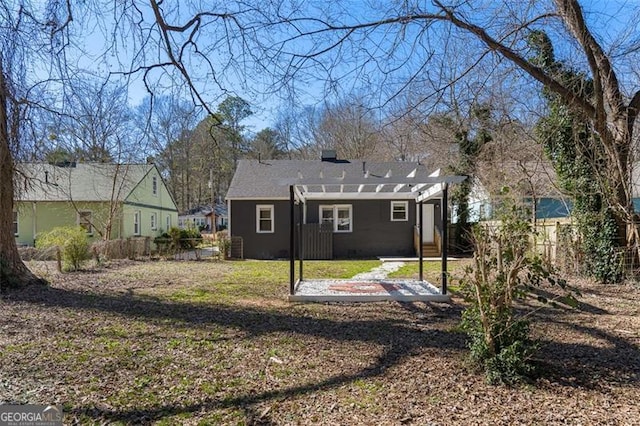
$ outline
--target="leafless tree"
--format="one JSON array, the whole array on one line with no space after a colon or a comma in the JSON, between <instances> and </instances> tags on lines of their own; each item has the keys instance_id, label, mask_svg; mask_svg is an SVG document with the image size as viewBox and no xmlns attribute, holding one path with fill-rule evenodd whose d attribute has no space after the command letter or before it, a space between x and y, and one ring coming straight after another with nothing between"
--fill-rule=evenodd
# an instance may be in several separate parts
<instances>
[{"instance_id":1,"label":"leafless tree","mask_svg":"<svg viewBox=\"0 0 640 426\"><path fill-rule=\"evenodd\" d=\"M37 69L51 74L40 79L60 84L74 74L71 65L80 63L87 53L81 39L89 27L102 35L106 47L92 56L112 76L141 81L147 92L157 94L176 85L186 85L193 101L212 114L212 99L219 100L256 82L258 91L268 94L318 87L317 81L325 82L320 91L324 98L340 99L346 95L366 91L368 106L375 100L381 109L392 99L418 87L414 107L435 110L449 90L479 72L495 75L511 70L508 78L528 87L534 83L558 94L565 102L589 120L609 161L592 172L603 177L603 190L612 206L616 206L620 225L634 222L630 168L633 150L632 144L640 100L637 80L631 72L640 52L632 43L614 43L602 34L596 34L592 21L598 16L584 13L578 0L552 0L533 2L454 0L446 4L441 1L363 2L356 7L339 1L306 2L304 9L287 2L243 1L212 5L197 1L173 2L150 1L90 2L71 6L71 2L46 2L48 7L38 7L17 0L0 6L2 53L2 106L0 140L0 181L6 186L0 194L0 260L9 265L3 269L13 276L24 275L9 231L11 224L13 155L11 148L19 145L12 131L24 115L24 103L41 74L34 68L22 73L33 61L28 56L48 57ZM532 29L543 29L563 45L564 58L594 81L595 93L590 99L575 93L531 61L526 41ZM469 102L486 88L480 78L476 78L474 90L464 101ZM635 11L626 6L621 16L632 16ZM637 28L626 34L637 43ZM32 105L46 103L31 96Z\"/></svg>"},{"instance_id":2,"label":"leafless tree","mask_svg":"<svg viewBox=\"0 0 640 426\"><path fill-rule=\"evenodd\" d=\"M176 94L171 95L146 96L136 110L136 114L139 131L144 135L150 146L149 154L152 160L158 167L161 172L170 192L174 195L181 209L188 204L185 199L187 193L183 190L182 183L190 181L190 176L187 171L191 155L191 139L203 109L181 98Z\"/></svg>"},{"instance_id":3,"label":"leafless tree","mask_svg":"<svg viewBox=\"0 0 640 426\"><path fill-rule=\"evenodd\" d=\"M131 161L140 151L140 140L133 131L133 114L128 105L127 90L125 86L111 83L98 81L92 76L80 74L70 81L64 91L64 97L61 112L54 115L55 125L51 126L57 128L56 138L58 142L58 146L62 146L72 153L75 160L95 162L108 162L113 161L120 162Z\"/></svg>"},{"instance_id":4,"label":"leafless tree","mask_svg":"<svg viewBox=\"0 0 640 426\"><path fill-rule=\"evenodd\" d=\"M3 2L0 6L0 290L25 283L40 282L38 278L33 275L20 258L12 231L15 193L17 189L14 185L14 179L16 175L15 160L20 154L22 135L27 119L36 107L42 107L45 103L43 99L37 99L32 96L42 94L45 87L54 83L53 76L37 79L29 71L35 71L29 68L33 61L38 61L45 67L52 64L51 60L67 42L68 25L71 20L71 15L64 5L51 4L40 17L30 9L31 5L7 3Z\"/></svg>"},{"instance_id":5,"label":"leafless tree","mask_svg":"<svg viewBox=\"0 0 640 426\"><path fill-rule=\"evenodd\" d=\"M311 106L296 107L295 105L287 105L279 114L276 121L275 128L283 142L290 158L294 158L308 160L317 159L320 154L317 142L318 110Z\"/></svg>"},{"instance_id":6,"label":"leafless tree","mask_svg":"<svg viewBox=\"0 0 640 426\"><path fill-rule=\"evenodd\" d=\"M380 127L370 108L366 107L358 98L352 100L346 99L334 104L327 104L320 114L314 133L318 149L335 149L341 158L350 159L375 159L377 151L380 145Z\"/></svg>"},{"instance_id":7,"label":"leafless tree","mask_svg":"<svg viewBox=\"0 0 640 426\"><path fill-rule=\"evenodd\" d=\"M336 150L339 157L345 159L383 159L381 124L374 115L372 109L364 105L361 99L356 98L352 99L345 98L335 103L327 102L320 107L307 107L287 111L282 113L276 125L276 129L291 155L307 159L318 159L321 151L325 149L331 149Z\"/></svg>"},{"instance_id":8,"label":"leafless tree","mask_svg":"<svg viewBox=\"0 0 640 426\"><path fill-rule=\"evenodd\" d=\"M332 8L339 8L336 3L328 2L325 7L310 8L282 20L281 37L276 56L282 60L284 76L324 78L330 88L340 84L344 87L354 84L354 79L386 87L386 94L399 94L417 80L433 90L428 96L435 97L481 66L491 65L498 71L508 66L518 69L522 85L534 82L557 94L572 108L588 119L597 135L608 160L592 171L603 179L602 191L616 211L621 235L627 235L625 225L635 223L630 168L635 123L640 107L640 93L637 80L628 81L622 71L638 54L618 55L620 45L604 45L606 38L593 32L582 7L577 0L556 0L552 2L492 2L456 1L448 3L434 0L430 3L406 1L387 4L366 4L366 11L342 9L340 13L331 13ZM594 95L589 98L572 90L530 60L526 40L532 29L544 29L560 42L575 66L585 72L594 82ZM449 51L449 41L464 40L468 48L463 51ZM634 13L629 9L620 13ZM637 236L635 230L629 237ZM637 38L637 30L631 33Z\"/></svg>"}]
</instances>

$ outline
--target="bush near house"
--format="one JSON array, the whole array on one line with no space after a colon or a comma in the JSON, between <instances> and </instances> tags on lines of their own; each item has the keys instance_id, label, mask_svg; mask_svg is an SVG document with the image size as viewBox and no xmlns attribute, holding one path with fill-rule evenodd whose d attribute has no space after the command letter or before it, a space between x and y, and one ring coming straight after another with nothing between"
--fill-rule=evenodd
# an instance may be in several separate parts
<instances>
[{"instance_id":1,"label":"bush near house","mask_svg":"<svg viewBox=\"0 0 640 426\"><path fill-rule=\"evenodd\" d=\"M182 249L191 250L195 249L204 240L199 230L194 228L182 229L175 227L173 227L166 232L155 238L154 242L161 252L169 250L167 251L175 252Z\"/></svg>"},{"instance_id":2,"label":"bush near house","mask_svg":"<svg viewBox=\"0 0 640 426\"><path fill-rule=\"evenodd\" d=\"M60 249L63 266L64 271L76 271L80 269L85 261L89 258L89 242L87 238L86 232L82 227L78 226L73 227L69 226L65 227L57 227L38 236L36 240L36 247L40 249L55 247Z\"/></svg>"},{"instance_id":3,"label":"bush near house","mask_svg":"<svg viewBox=\"0 0 640 426\"><path fill-rule=\"evenodd\" d=\"M228 258L230 255L231 241L228 234L227 230L223 230L216 233L216 238L218 246L220 252L224 258Z\"/></svg>"}]
</instances>

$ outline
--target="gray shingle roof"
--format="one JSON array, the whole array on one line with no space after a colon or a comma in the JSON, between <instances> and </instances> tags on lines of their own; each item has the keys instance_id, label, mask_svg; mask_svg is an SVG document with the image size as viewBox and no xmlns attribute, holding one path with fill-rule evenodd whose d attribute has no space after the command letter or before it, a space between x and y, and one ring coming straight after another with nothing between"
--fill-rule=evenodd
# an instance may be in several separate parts
<instances>
[{"instance_id":1,"label":"gray shingle roof","mask_svg":"<svg viewBox=\"0 0 640 426\"><path fill-rule=\"evenodd\" d=\"M321 177L328 180L340 178L342 184L347 185L360 183L366 171L371 178L390 177L389 181L394 181L394 176L398 181L405 180L413 171L416 181L426 179L429 173L425 166L414 162L384 162L380 163L360 160L321 161L317 160L240 160L228 191L227 198L232 199L249 198L253 199L268 198L289 198L289 192L288 185L302 181L306 179L317 180ZM393 186L389 186L384 191L392 191Z\"/></svg>"},{"instance_id":2,"label":"gray shingle roof","mask_svg":"<svg viewBox=\"0 0 640 426\"><path fill-rule=\"evenodd\" d=\"M135 187L155 166L151 164L128 164L124 165L101 163L78 163L73 167L64 167L43 163L24 163L16 165L16 199L22 201L110 201L113 193L115 199L122 201L128 196Z\"/></svg>"}]
</instances>

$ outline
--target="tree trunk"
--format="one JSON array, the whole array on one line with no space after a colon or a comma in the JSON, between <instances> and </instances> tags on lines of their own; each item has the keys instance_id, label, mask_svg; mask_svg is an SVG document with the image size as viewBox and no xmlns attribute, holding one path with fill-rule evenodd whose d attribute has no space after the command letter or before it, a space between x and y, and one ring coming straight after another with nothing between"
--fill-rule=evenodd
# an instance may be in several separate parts
<instances>
[{"instance_id":1,"label":"tree trunk","mask_svg":"<svg viewBox=\"0 0 640 426\"><path fill-rule=\"evenodd\" d=\"M2 63L2 58L0 55L0 291L4 291L9 288L32 283L44 283L44 281L36 277L26 266L21 259L16 246L13 229L14 193L14 164L10 147L11 133L9 128L8 89L5 78Z\"/></svg>"},{"instance_id":2,"label":"tree trunk","mask_svg":"<svg viewBox=\"0 0 640 426\"><path fill-rule=\"evenodd\" d=\"M601 170L599 178L601 182L606 184L601 188L607 200L608 205L612 207L617 226L618 247L633 247L637 242L633 239L634 234L627 231L635 216L631 180L629 167L630 161L630 151L632 135L626 128L622 129L616 128L615 135L602 125L598 129L597 122L595 127L599 132L605 151L607 159L605 170Z\"/></svg>"}]
</instances>

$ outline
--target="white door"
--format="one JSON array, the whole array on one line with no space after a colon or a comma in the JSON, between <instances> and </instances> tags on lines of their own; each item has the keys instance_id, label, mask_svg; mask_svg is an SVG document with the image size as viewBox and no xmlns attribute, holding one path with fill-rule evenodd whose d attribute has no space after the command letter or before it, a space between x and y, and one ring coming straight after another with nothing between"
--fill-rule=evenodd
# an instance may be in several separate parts
<instances>
[{"instance_id":1,"label":"white door","mask_svg":"<svg viewBox=\"0 0 640 426\"><path fill-rule=\"evenodd\" d=\"M423 237L422 242L425 243L434 243L434 204L423 204L423 219L423 229L422 233Z\"/></svg>"}]
</instances>

